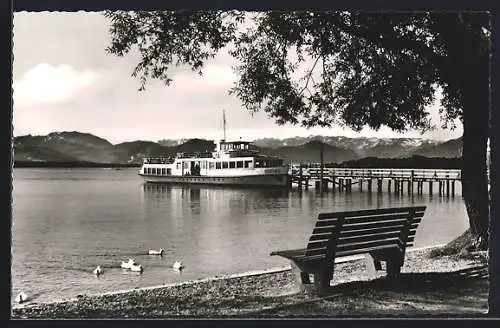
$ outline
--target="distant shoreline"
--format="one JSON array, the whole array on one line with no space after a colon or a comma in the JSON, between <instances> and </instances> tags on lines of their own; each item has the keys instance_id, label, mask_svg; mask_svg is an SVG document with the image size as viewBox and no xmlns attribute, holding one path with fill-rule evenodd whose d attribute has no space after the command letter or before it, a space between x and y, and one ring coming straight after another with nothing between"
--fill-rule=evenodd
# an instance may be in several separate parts
<instances>
[{"instance_id":1,"label":"distant shoreline","mask_svg":"<svg viewBox=\"0 0 500 328\"><path fill-rule=\"evenodd\" d=\"M341 168L345 167L352 168L401 168L424 169L460 169L462 166L462 158L430 158L419 156L414 156L409 158L380 158L370 157L338 163L324 163L326 168L336 167ZM82 161L14 161L14 168L119 168L140 167L141 163L101 163Z\"/></svg>"},{"instance_id":2,"label":"distant shoreline","mask_svg":"<svg viewBox=\"0 0 500 328\"><path fill-rule=\"evenodd\" d=\"M71 162L60 162L38 161L14 161L14 168L119 168L140 167L142 164L128 163L98 163L81 161Z\"/></svg>"}]
</instances>

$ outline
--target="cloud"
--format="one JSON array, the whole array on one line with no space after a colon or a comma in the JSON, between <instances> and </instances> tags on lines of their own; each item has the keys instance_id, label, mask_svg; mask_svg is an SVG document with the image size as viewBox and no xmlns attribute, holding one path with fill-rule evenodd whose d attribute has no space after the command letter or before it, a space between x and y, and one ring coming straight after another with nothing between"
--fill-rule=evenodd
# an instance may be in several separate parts
<instances>
[{"instance_id":1,"label":"cloud","mask_svg":"<svg viewBox=\"0 0 500 328\"><path fill-rule=\"evenodd\" d=\"M45 63L41 63L27 71L20 80L14 82L13 89L14 107L23 107L63 103L68 101L76 95L90 88L99 80L99 76L96 72L91 70L77 71L71 66L66 64L55 67Z\"/></svg>"}]
</instances>

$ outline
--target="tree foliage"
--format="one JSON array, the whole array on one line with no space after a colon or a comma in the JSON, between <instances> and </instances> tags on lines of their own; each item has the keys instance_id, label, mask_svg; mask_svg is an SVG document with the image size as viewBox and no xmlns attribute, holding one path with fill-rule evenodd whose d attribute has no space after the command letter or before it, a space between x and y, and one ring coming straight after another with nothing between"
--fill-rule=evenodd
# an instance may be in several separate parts
<instances>
[{"instance_id":1,"label":"tree foliage","mask_svg":"<svg viewBox=\"0 0 500 328\"><path fill-rule=\"evenodd\" d=\"M464 14L432 13L360 13L338 12L268 12L249 14L234 11L224 12L160 12L109 12L105 14L111 21L112 41L108 51L122 57L136 45L142 58L133 72L133 76L140 76L142 90L150 78L163 80L168 85L172 80L167 71L173 65L184 65L201 74L204 63L226 46L240 63L236 68L239 78L231 92L235 94L246 108L253 111L264 110L280 123L298 123L308 127L341 124L359 130L366 125L377 130L383 124L399 132L412 128L424 131L431 127L425 107L434 102L437 88L443 89L442 110L445 125L461 115L463 89L461 70L467 59L463 50L470 47L477 53L487 57L489 53L489 15L482 13ZM301 72L308 62L310 66Z\"/></svg>"}]
</instances>

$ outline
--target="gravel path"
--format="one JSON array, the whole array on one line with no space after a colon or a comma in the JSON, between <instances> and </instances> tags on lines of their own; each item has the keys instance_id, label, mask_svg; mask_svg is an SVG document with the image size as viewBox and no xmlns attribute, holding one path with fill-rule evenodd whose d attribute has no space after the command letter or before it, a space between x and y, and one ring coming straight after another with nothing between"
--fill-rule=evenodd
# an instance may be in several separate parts
<instances>
[{"instance_id":1,"label":"gravel path","mask_svg":"<svg viewBox=\"0 0 500 328\"><path fill-rule=\"evenodd\" d=\"M169 286L134 290L126 292L91 296L84 295L75 300L54 303L17 305L12 309L11 316L16 319L21 318L158 318L207 317L211 318L236 316L241 317L350 316L407 315L422 315L445 313L483 314L487 309L487 280L484 275L485 270L479 257L464 259L454 257L428 258L429 250L422 250L407 253L402 278L394 281L384 280L385 273L368 270L364 260L360 260L336 264L331 297L318 299L313 294L301 292L290 269L275 270L269 273L252 274L244 276L216 278ZM478 282L482 285L471 288L463 284L464 277L473 284ZM474 302L464 302L473 298ZM463 298L463 302L455 301Z\"/></svg>"}]
</instances>

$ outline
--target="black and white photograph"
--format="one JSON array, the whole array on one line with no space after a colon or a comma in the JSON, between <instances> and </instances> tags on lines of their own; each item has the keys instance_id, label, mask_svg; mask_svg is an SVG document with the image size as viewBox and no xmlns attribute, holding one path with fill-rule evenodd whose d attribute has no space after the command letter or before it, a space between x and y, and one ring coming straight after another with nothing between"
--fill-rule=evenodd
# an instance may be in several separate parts
<instances>
[{"instance_id":1,"label":"black and white photograph","mask_svg":"<svg viewBox=\"0 0 500 328\"><path fill-rule=\"evenodd\" d=\"M489 11L244 10L198 9L71 11L14 11L12 18L12 88L11 319L158 319L443 318L484 318L500 316L500 305L494 296L490 263L490 106L492 17Z\"/></svg>"}]
</instances>

